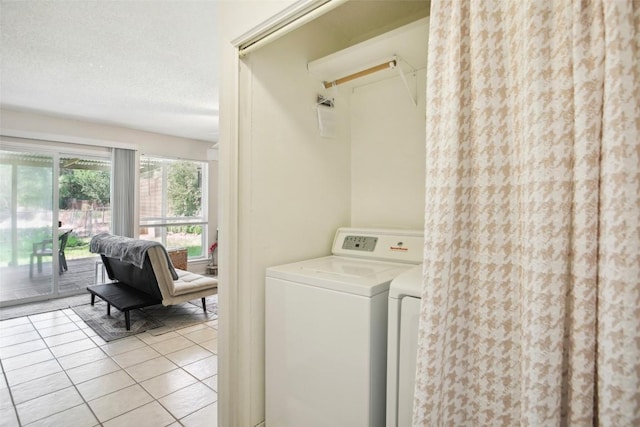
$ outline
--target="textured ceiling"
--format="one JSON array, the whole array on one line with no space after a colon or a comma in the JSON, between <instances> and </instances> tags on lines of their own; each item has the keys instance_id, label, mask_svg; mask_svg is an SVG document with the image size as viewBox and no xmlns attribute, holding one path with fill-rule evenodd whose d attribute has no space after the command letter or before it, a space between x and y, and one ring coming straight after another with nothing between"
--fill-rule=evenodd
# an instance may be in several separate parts
<instances>
[{"instance_id":1,"label":"textured ceiling","mask_svg":"<svg viewBox=\"0 0 640 427\"><path fill-rule=\"evenodd\" d=\"M3 1L1 3L0 23L1 39L0 104L6 108L61 116L213 142L218 140L218 84L215 1Z\"/></svg>"},{"instance_id":2,"label":"textured ceiling","mask_svg":"<svg viewBox=\"0 0 640 427\"><path fill-rule=\"evenodd\" d=\"M218 140L218 83L216 13L216 0L197 0L136 1L132 0L24 1L0 0L0 107L47 114L214 142ZM319 19L332 31L339 31L347 41L354 43L422 16L428 12L428 0L352 0Z\"/></svg>"}]
</instances>

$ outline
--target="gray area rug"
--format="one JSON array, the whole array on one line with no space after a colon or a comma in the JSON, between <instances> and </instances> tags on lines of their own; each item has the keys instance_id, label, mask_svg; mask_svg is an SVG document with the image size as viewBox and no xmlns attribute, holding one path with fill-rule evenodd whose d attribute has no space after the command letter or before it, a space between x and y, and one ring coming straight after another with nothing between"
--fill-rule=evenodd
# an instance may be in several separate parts
<instances>
[{"instance_id":1,"label":"gray area rug","mask_svg":"<svg viewBox=\"0 0 640 427\"><path fill-rule=\"evenodd\" d=\"M129 331L126 330L124 313L111 306L111 315L107 317L107 308L105 302L97 299L95 305L86 304L70 307L73 311L105 341L111 341L137 334L145 331L153 335L158 335L200 323L217 319L217 294L206 298L206 312L202 309L201 300L196 300L166 307L158 305L130 311L130 317L131 327Z\"/></svg>"}]
</instances>

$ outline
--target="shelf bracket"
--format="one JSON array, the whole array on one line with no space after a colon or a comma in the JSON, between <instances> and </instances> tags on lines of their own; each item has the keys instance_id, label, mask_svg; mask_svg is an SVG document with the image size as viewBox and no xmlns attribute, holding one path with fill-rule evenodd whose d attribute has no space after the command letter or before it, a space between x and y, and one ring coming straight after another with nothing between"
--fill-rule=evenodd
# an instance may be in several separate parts
<instances>
[{"instance_id":1,"label":"shelf bracket","mask_svg":"<svg viewBox=\"0 0 640 427\"><path fill-rule=\"evenodd\" d=\"M404 73L403 74L402 68L398 65L391 67L397 69L402 81L413 104L417 107L417 86L413 92L410 88ZM398 58L394 57L393 63L398 64ZM415 71L412 67L412 73L415 73Z\"/></svg>"},{"instance_id":2,"label":"shelf bracket","mask_svg":"<svg viewBox=\"0 0 640 427\"><path fill-rule=\"evenodd\" d=\"M414 106L417 106L417 86L412 92L405 75L399 63L400 60L405 63L411 70L410 72L415 74L415 69L405 61L400 58L395 54L392 59L388 61L371 67L346 76L337 79L333 81L324 81L323 85L325 89L334 88L339 85L376 72L391 69L396 69L401 79Z\"/></svg>"}]
</instances>

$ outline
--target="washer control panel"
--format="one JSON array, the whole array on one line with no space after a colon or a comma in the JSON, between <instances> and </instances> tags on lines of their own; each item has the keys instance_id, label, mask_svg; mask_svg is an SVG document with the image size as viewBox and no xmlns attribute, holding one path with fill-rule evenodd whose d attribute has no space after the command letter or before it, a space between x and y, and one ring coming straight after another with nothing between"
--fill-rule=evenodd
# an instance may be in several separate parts
<instances>
[{"instance_id":1,"label":"washer control panel","mask_svg":"<svg viewBox=\"0 0 640 427\"><path fill-rule=\"evenodd\" d=\"M367 236L351 235L347 235L343 241L342 249L373 252L376 246L378 239L377 237Z\"/></svg>"},{"instance_id":2,"label":"washer control panel","mask_svg":"<svg viewBox=\"0 0 640 427\"><path fill-rule=\"evenodd\" d=\"M397 261L411 263L418 263L422 261L424 239L422 231L418 230L339 228L335 234L332 250L332 255L339 255L390 261Z\"/></svg>"}]
</instances>

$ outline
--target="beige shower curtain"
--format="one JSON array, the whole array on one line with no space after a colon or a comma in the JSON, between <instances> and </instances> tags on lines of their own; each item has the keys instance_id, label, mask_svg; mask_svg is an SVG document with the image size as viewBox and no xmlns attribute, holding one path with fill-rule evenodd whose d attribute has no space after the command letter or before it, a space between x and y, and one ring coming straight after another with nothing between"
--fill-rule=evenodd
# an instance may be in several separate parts
<instances>
[{"instance_id":1,"label":"beige shower curtain","mask_svg":"<svg viewBox=\"0 0 640 427\"><path fill-rule=\"evenodd\" d=\"M427 79L427 160L424 279L414 410L414 426L475 426L640 425L640 0L432 0Z\"/></svg>"}]
</instances>

